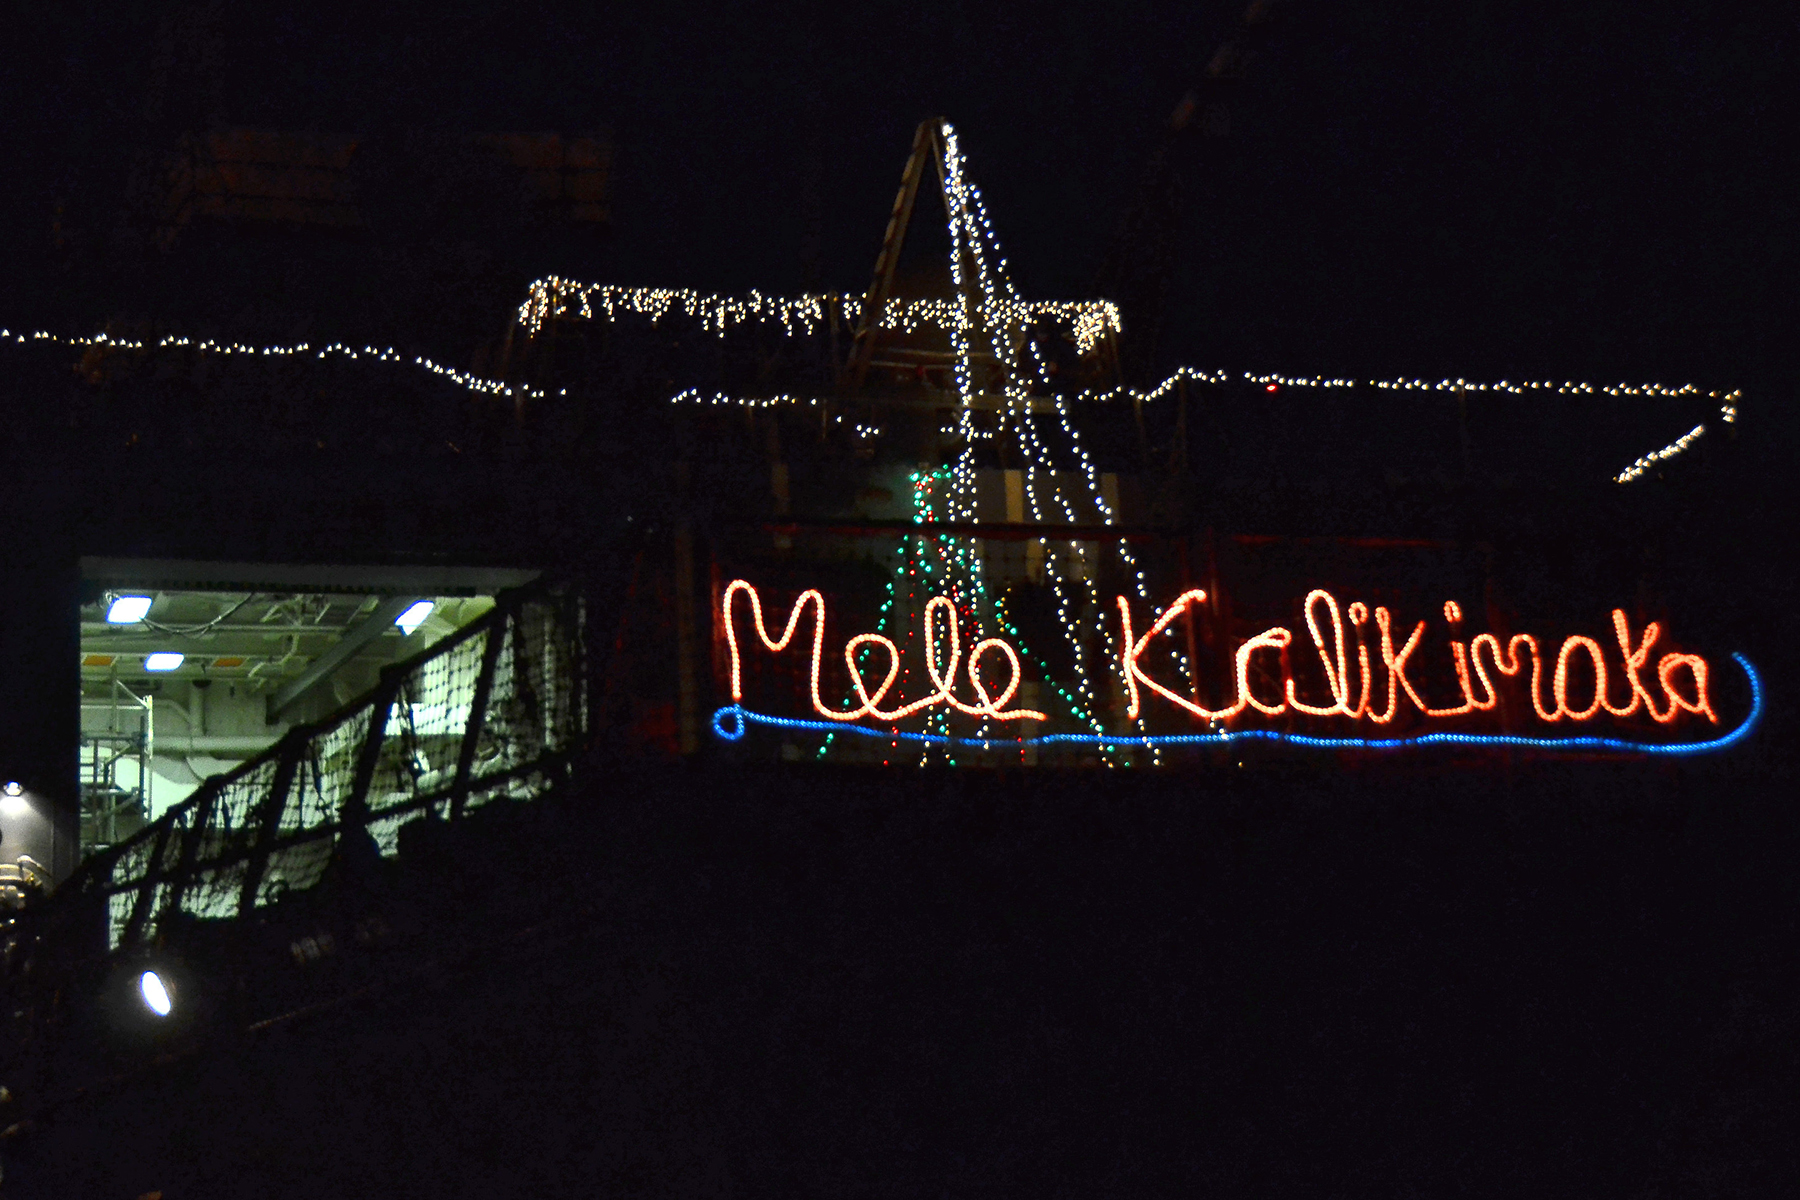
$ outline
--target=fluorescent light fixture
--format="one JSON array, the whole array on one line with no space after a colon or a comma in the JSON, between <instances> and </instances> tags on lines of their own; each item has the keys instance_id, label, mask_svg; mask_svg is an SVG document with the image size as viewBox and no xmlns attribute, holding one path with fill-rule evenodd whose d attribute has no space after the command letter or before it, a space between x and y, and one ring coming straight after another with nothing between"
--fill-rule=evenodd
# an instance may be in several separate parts
<instances>
[{"instance_id":1,"label":"fluorescent light fixture","mask_svg":"<svg viewBox=\"0 0 1800 1200\"><path fill-rule=\"evenodd\" d=\"M146 1005L159 1017L168 1015L173 1007L169 992L158 974L153 971L144 971L140 977L139 988Z\"/></svg>"},{"instance_id":2,"label":"fluorescent light fixture","mask_svg":"<svg viewBox=\"0 0 1800 1200\"><path fill-rule=\"evenodd\" d=\"M123 595L113 599L107 611L106 622L114 624L129 624L139 622L146 616L152 605L152 598L148 596L134 595Z\"/></svg>"},{"instance_id":3,"label":"fluorescent light fixture","mask_svg":"<svg viewBox=\"0 0 1800 1200\"><path fill-rule=\"evenodd\" d=\"M420 600L412 605L395 619L396 626L400 627L406 635L411 635L431 614L436 606L433 600Z\"/></svg>"},{"instance_id":4,"label":"fluorescent light fixture","mask_svg":"<svg viewBox=\"0 0 1800 1200\"><path fill-rule=\"evenodd\" d=\"M144 662L144 670L152 672L167 672L176 670L181 666L184 660L184 654L176 652L157 652L146 656Z\"/></svg>"}]
</instances>

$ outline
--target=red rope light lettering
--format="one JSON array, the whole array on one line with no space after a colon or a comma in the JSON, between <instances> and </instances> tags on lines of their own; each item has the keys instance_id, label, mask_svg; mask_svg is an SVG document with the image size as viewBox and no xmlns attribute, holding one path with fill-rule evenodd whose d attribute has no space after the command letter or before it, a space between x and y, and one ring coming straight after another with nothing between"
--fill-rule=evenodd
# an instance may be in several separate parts
<instances>
[{"instance_id":1,"label":"red rope light lettering","mask_svg":"<svg viewBox=\"0 0 1800 1200\"><path fill-rule=\"evenodd\" d=\"M1236 671L1240 703L1245 704L1267 715L1280 715L1288 709L1285 702L1267 705L1258 700L1251 691L1248 675L1251 657L1256 651L1266 649L1283 650L1291 644L1292 636L1290 631L1281 627L1274 627L1256 635L1243 643L1236 652Z\"/></svg>"},{"instance_id":2,"label":"red rope light lettering","mask_svg":"<svg viewBox=\"0 0 1800 1200\"><path fill-rule=\"evenodd\" d=\"M1480 705L1474 697L1469 668L1467 647L1461 642L1453 638L1450 643L1455 671L1464 700L1464 704L1454 709L1440 711L1446 715L1465 713L1491 708L1494 704ZM1454 628L1463 620L1460 607L1455 600L1447 600L1444 605L1445 620Z\"/></svg>"},{"instance_id":3,"label":"red rope light lettering","mask_svg":"<svg viewBox=\"0 0 1800 1200\"><path fill-rule=\"evenodd\" d=\"M1318 716L1349 714L1348 695L1349 689L1345 633L1337 599L1323 589L1315 589L1307 594L1303 609L1308 628L1319 654L1334 703L1323 707L1316 707L1300 700L1296 694L1294 680L1286 681L1286 702L1300 712ZM1331 617L1336 655L1335 667L1314 612L1315 604L1321 602L1326 605Z\"/></svg>"},{"instance_id":4,"label":"red rope light lettering","mask_svg":"<svg viewBox=\"0 0 1800 1200\"><path fill-rule=\"evenodd\" d=\"M1654 701L1639 675L1660 632L1657 622L1649 622L1644 628L1641 642L1635 650L1631 646L1629 626L1624 610L1616 609L1611 613L1624 662L1624 672L1632 693L1631 703L1622 708L1607 705L1607 710L1617 716L1626 717L1636 712L1640 704L1656 722L1665 724L1675 721L1678 710L1673 701L1665 711L1658 712Z\"/></svg>"},{"instance_id":5,"label":"red rope light lettering","mask_svg":"<svg viewBox=\"0 0 1800 1200\"><path fill-rule=\"evenodd\" d=\"M1430 710L1405 675L1406 661L1416 649L1425 629L1425 621L1420 621L1397 656L1392 645L1391 615L1385 607L1377 606L1373 612L1380 633L1382 657L1389 673L1388 704L1386 712L1380 715L1370 714L1370 719L1378 724L1386 724L1394 719L1398 711L1398 693L1402 687L1417 708L1429 714Z\"/></svg>"},{"instance_id":6,"label":"red rope light lettering","mask_svg":"<svg viewBox=\"0 0 1800 1200\"><path fill-rule=\"evenodd\" d=\"M1542 659L1539 643L1532 634L1516 634L1508 642L1508 653L1515 664L1514 671L1518 669L1518 648L1521 644L1529 648L1531 659L1531 671L1529 694L1534 711L1541 720L1552 722L1560 720L1562 715L1560 708L1545 707L1542 697Z\"/></svg>"},{"instance_id":7,"label":"red rope light lettering","mask_svg":"<svg viewBox=\"0 0 1800 1200\"><path fill-rule=\"evenodd\" d=\"M1482 633L1471 640L1469 653L1473 661L1474 671L1486 694L1485 701L1476 701L1471 694L1468 701L1476 710L1489 711L1499 706L1499 696L1496 686L1483 665L1481 651L1486 647L1497 671L1508 677L1517 675L1521 668L1517 653L1518 638L1514 638L1504 655L1498 638L1490 633Z\"/></svg>"},{"instance_id":8,"label":"red rope light lettering","mask_svg":"<svg viewBox=\"0 0 1800 1200\"><path fill-rule=\"evenodd\" d=\"M1018 689L1022 681L1022 668L1017 653L1002 639L990 638L979 642L971 652L969 663L970 681L982 703L975 709L962 709L993 716L999 720L1016 719L1000 711ZM997 649L1006 657L1011 669L1008 683L997 700L991 699L981 679L979 661L983 653L990 649ZM1044 714L1020 712L1015 716L1045 719Z\"/></svg>"},{"instance_id":9,"label":"red rope light lettering","mask_svg":"<svg viewBox=\"0 0 1800 1200\"><path fill-rule=\"evenodd\" d=\"M1658 723L1668 724L1685 711L1719 722L1710 702L1708 664L1698 655L1668 654L1658 664L1658 678L1668 704L1660 709L1641 676L1660 629L1649 623L1635 648L1623 610L1612 613L1632 699L1623 706L1609 700L1609 671L1601 645L1592 638L1575 634L1562 642L1550 682L1551 704L1544 699L1545 663L1539 641L1532 634L1514 634L1505 644L1493 633L1483 633L1466 642L1452 636L1449 647L1463 703L1442 709L1428 706L1407 670L1425 632L1427 622L1419 621L1398 651L1394 646L1392 613L1355 600L1345 610L1327 589L1313 589L1304 599L1303 613L1320 661L1332 703L1318 706L1300 698L1294 678L1284 680L1285 701L1265 702L1253 694L1248 676L1253 657L1258 651L1287 649L1294 637L1287 628L1273 627L1243 642L1235 653L1237 700L1227 708L1212 711L1154 680L1139 662L1155 637L1206 595L1200 589L1183 593L1141 637L1136 636L1128 599L1118 597L1123 634L1121 666L1128 701L1127 718L1136 720L1142 711L1141 685L1198 717L1211 721L1234 718L1249 708L1272 717L1292 710L1314 717L1342 716L1383 726L1398 718L1402 693L1424 717L1436 719L1494 710L1502 703L1496 674L1509 679L1522 674L1529 654L1528 695L1535 715L1544 722L1586 722L1604 711L1622 719L1643 710ZM1595 669L1595 698L1583 709L1572 708L1569 695L1570 659L1585 651ZM1377 712L1370 704L1374 687L1370 648L1362 633L1372 617L1378 631L1381 657L1388 673L1386 708ZM1352 705L1346 615L1354 633L1361 687ZM1464 618L1459 603L1447 600L1442 611L1453 632ZM1685 668L1693 682L1693 700L1677 690L1676 675ZM1319 614L1321 605L1331 621L1329 638Z\"/></svg>"},{"instance_id":10,"label":"red rope light lettering","mask_svg":"<svg viewBox=\"0 0 1800 1200\"><path fill-rule=\"evenodd\" d=\"M1449 648L1462 702L1446 709L1429 706L1407 670L1426 632L1426 621L1419 621L1396 651L1390 610L1356 601L1345 609L1328 589L1314 588L1304 599L1302 612L1324 675L1329 704L1314 704L1301 698L1283 653L1280 696L1268 701L1254 694L1250 674L1259 652L1285 652L1295 641L1289 628L1271 627L1242 642L1233 654L1236 695L1231 705L1215 710L1156 681L1141 661L1155 639L1208 596L1200 588L1183 592L1140 637L1135 631L1129 599L1117 597L1123 635L1119 663L1125 686L1127 720L1141 717L1145 688L1200 719L1217 723L1252 711L1270 718L1293 712L1316 718L1343 717L1385 726L1399 717L1402 694L1423 717L1433 720L1495 710L1501 703L1499 680L1523 676L1528 652L1531 672L1526 688L1533 711L1542 722L1587 722L1602 713L1624 720L1642 711L1656 723L1668 725L1685 712L1720 723L1711 703L1709 665L1699 654L1665 653L1656 666L1662 698L1653 695L1643 676L1661 628L1651 621L1634 642L1624 610L1611 612L1629 695L1626 704L1612 702L1607 657L1599 641L1577 633L1560 645L1550 680L1551 704L1543 697L1546 667L1540 642L1532 634L1514 634L1504 643L1492 632L1465 641L1456 636L1464 614L1456 601L1446 601L1442 612L1451 629ZM957 606L947 595L930 598L924 607L922 635L930 693L908 702L890 701L905 675L900 646L880 633L861 633L847 639L842 655L857 705L847 711L830 710L823 702L820 683L827 601L817 589L804 590L796 598L778 637L769 630L756 587L739 578L724 588L720 612L729 649L732 699L743 701L741 650L735 626L734 600L740 591L748 597L756 638L773 654L793 645L809 604L813 610L809 690L813 710L831 721L852 722L866 716L890 723L940 705L983 721L1049 720L1041 711L1007 707L1025 686L1023 667L1016 649L1000 637L980 640L964 655ZM1570 701L1571 662L1585 653L1594 670L1594 691L1589 704L1577 710ZM1366 632L1372 616L1387 677L1386 705L1380 712L1371 706L1375 684ZM857 656L867 647L880 647L888 655L882 679L872 689ZM982 660L997 653L1007 661L1005 685L995 690L983 675ZM1349 643L1353 635L1361 684L1353 705ZM954 694L964 676L976 699L971 703ZM1691 681L1691 696L1677 685L1684 670Z\"/></svg>"},{"instance_id":11,"label":"red rope light lettering","mask_svg":"<svg viewBox=\"0 0 1800 1200\"><path fill-rule=\"evenodd\" d=\"M1184 709L1205 720L1220 720L1235 715L1245 707L1244 694L1241 688L1238 702L1225 710L1210 710L1156 682L1139 666L1138 661L1153 639L1193 604L1206 602L1206 592L1195 589L1184 593L1163 613L1141 639L1134 639L1130 606L1126 596L1117 597L1122 625L1121 664L1126 683L1128 702L1127 719L1136 719L1142 709L1138 686L1139 682Z\"/></svg>"},{"instance_id":12,"label":"red rope light lettering","mask_svg":"<svg viewBox=\"0 0 1800 1200\"><path fill-rule=\"evenodd\" d=\"M930 695L885 711L880 706L901 673L901 652L892 640L880 634L862 633L848 639L843 652L847 670L860 704L848 712L833 711L822 702L820 685L826 605L822 593L812 588L798 595L780 638L772 637L765 624L758 592L753 585L739 578L725 588L720 606L729 650L732 699L742 701L741 656L731 603L738 592L748 595L756 634L768 651L779 653L791 643L808 602L814 605L815 618L810 665L810 697L814 710L830 720L850 722L867 715L882 721L895 721L941 703L967 714L1002 721L1048 719L1046 714L1030 709L1007 710L1004 706L1022 686L1023 674L1016 652L1000 638L990 638L978 643L968 658L968 675L980 703L969 705L956 698L952 692L961 658L959 623L954 603L947 596L929 599L924 612L924 643L928 674L935 689ZM981 679L978 661L985 652L998 648L1012 668L1008 683L996 700L990 695ZM858 650L867 645L881 646L888 654L888 668L882 683L871 694L855 657ZM941 611L947 616L950 653L947 666L940 669L937 659L935 614Z\"/></svg>"},{"instance_id":13,"label":"red rope light lettering","mask_svg":"<svg viewBox=\"0 0 1800 1200\"><path fill-rule=\"evenodd\" d=\"M806 604L810 601L816 605L812 652L811 697L815 710L830 719L855 720L868 712L867 704L848 716L827 710L821 699L819 689L820 664L822 655L825 602L822 594L815 589L802 592L795 601L783 633L779 639L771 639L763 618L759 595L753 585L740 579L729 584L723 594L722 609L730 655L732 696L735 702L742 699L741 660L731 609L732 597L740 591L747 593L750 601L755 631L767 649L777 653L785 649L792 640Z\"/></svg>"},{"instance_id":14,"label":"red rope light lettering","mask_svg":"<svg viewBox=\"0 0 1800 1200\"><path fill-rule=\"evenodd\" d=\"M901 652L891 640L879 634L859 634L846 645L845 656L852 680L860 696L864 695L857 667L854 662L854 649L863 644L881 644L887 649L891 666L887 680L868 709L869 713L881 720L894 721L940 703L946 703L960 711L981 716L986 710L980 707L964 705L951 694L957 667L961 658L959 624L954 604L949 598L939 596L928 600L923 615L923 637L927 672L936 690L930 695L885 713L876 706L899 670ZM934 613L942 609L948 613L951 652L948 666L940 671L937 660Z\"/></svg>"},{"instance_id":15,"label":"red rope light lettering","mask_svg":"<svg viewBox=\"0 0 1800 1200\"><path fill-rule=\"evenodd\" d=\"M1359 666L1362 685L1357 707L1345 714L1355 719L1368 714L1372 675L1368 646L1362 639L1362 627L1367 623L1370 614L1366 604L1360 601L1353 601L1346 612L1357 633Z\"/></svg>"},{"instance_id":16,"label":"red rope light lettering","mask_svg":"<svg viewBox=\"0 0 1800 1200\"><path fill-rule=\"evenodd\" d=\"M845 663L852 685L862 703L858 715L864 713L886 720L895 719L919 708L918 703L893 712L882 712L878 706L898 677L900 669L900 652L891 640L882 635L864 633L849 639L844 650ZM881 645L888 653L888 673L872 697L868 692L855 657L856 650L867 644ZM816 665L814 670L815 690L818 671ZM815 697L815 708L823 709Z\"/></svg>"},{"instance_id":17,"label":"red rope light lettering","mask_svg":"<svg viewBox=\"0 0 1800 1200\"><path fill-rule=\"evenodd\" d=\"M1671 653L1663 656L1658 665L1659 679L1671 703L1671 717L1675 708L1706 717L1714 724L1719 724L1719 719L1711 707L1708 695L1708 665L1699 655ZM1674 687L1673 673L1684 666L1689 669L1696 687L1696 700L1689 703Z\"/></svg>"},{"instance_id":18,"label":"red rope light lettering","mask_svg":"<svg viewBox=\"0 0 1800 1200\"><path fill-rule=\"evenodd\" d=\"M1557 717L1566 716L1576 721L1588 720L1600 711L1606 697L1607 679L1606 670L1599 645L1592 639L1578 634L1566 639L1559 651L1553 683ZM1568 705L1567 688L1567 672L1571 651L1584 648L1590 656L1595 672L1595 694L1589 707L1576 712Z\"/></svg>"}]
</instances>

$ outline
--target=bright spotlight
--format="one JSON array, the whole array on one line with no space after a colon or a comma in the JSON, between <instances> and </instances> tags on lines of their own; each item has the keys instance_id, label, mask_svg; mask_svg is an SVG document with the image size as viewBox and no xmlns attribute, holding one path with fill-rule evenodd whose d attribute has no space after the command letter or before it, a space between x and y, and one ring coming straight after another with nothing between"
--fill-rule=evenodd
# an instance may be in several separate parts
<instances>
[{"instance_id":1,"label":"bright spotlight","mask_svg":"<svg viewBox=\"0 0 1800 1200\"><path fill-rule=\"evenodd\" d=\"M139 622L146 616L152 605L152 598L147 596L127 595L116 597L110 604L106 617L107 623L120 624L127 624Z\"/></svg>"},{"instance_id":2,"label":"bright spotlight","mask_svg":"<svg viewBox=\"0 0 1800 1200\"><path fill-rule=\"evenodd\" d=\"M169 672L178 669L184 661L184 654L177 652L156 652L145 657L144 664L144 670L152 672Z\"/></svg>"},{"instance_id":3,"label":"bright spotlight","mask_svg":"<svg viewBox=\"0 0 1800 1200\"><path fill-rule=\"evenodd\" d=\"M412 605L395 619L395 623L408 636L430 616L436 606L433 600L420 600Z\"/></svg>"},{"instance_id":4,"label":"bright spotlight","mask_svg":"<svg viewBox=\"0 0 1800 1200\"><path fill-rule=\"evenodd\" d=\"M0 785L0 793L8 797L16 797L22 795L24 790L22 784L15 780L10 780Z\"/></svg>"},{"instance_id":5,"label":"bright spotlight","mask_svg":"<svg viewBox=\"0 0 1800 1200\"><path fill-rule=\"evenodd\" d=\"M159 975L153 971L144 971L140 977L139 988L145 1004L159 1017L168 1015L173 1007L169 993Z\"/></svg>"}]
</instances>

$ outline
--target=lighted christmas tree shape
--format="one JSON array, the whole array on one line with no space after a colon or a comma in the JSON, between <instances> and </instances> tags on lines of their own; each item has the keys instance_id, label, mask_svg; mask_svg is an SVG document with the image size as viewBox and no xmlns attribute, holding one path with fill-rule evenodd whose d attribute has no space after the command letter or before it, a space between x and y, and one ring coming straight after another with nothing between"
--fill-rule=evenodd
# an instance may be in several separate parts
<instances>
[{"instance_id":1,"label":"lighted christmas tree shape","mask_svg":"<svg viewBox=\"0 0 1800 1200\"><path fill-rule=\"evenodd\" d=\"M1053 395L1046 363L1031 326L1051 307L1021 302L978 189L969 176L956 131L946 122L932 120L919 125L876 264L872 285L860 310L843 381L852 395L865 388L887 330L904 327L920 300L895 298L895 280L928 163L935 169L947 219L951 294L940 328L948 334L949 351L943 355L957 399L957 456L947 468L918 470L910 477L917 523L978 524L976 446L981 438L1009 439L1016 445L1031 522L1077 524L1080 512L1098 512L1106 525L1116 518L1061 398ZM1047 680L1071 718L1103 734L1101 690L1093 678L1096 657L1115 658L1112 634L1095 588L1096 562L1103 544L1037 539L1036 568L1055 591L1058 617L1076 674L1072 693ZM907 537L880 618L885 630L907 581L927 580L949 598L979 638L992 626L1018 644L1020 632L995 604L984 577L985 559L970 536ZM1101 338L1117 329L1111 306L1073 312L1072 331L1080 349L1090 352ZM1059 463L1038 415L1055 415L1067 457ZM1122 539L1116 549L1143 596L1143 576ZM910 641L913 612L920 610L918 593L908 592L903 608ZM913 347L908 358L922 378L932 352ZM1065 495L1062 475L1082 480L1083 497ZM949 711L938 711L927 718L948 733ZM976 412L993 412L993 429L978 428ZM1042 670L1043 659L1021 644L1020 650Z\"/></svg>"}]
</instances>

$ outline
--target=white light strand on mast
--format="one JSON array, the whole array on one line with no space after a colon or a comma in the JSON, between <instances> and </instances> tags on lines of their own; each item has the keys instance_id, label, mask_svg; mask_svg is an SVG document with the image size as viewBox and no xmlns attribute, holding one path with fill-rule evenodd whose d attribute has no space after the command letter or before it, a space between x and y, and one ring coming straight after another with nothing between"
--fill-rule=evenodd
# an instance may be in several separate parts
<instances>
[{"instance_id":1,"label":"white light strand on mast","mask_svg":"<svg viewBox=\"0 0 1800 1200\"><path fill-rule=\"evenodd\" d=\"M1036 493L1036 472L1041 469L1049 476L1057 504L1070 524L1076 523L1075 511L1056 480L1057 464L1037 434L1031 416L1027 373L1018 355L1021 342L1030 345L1036 381L1048 382L1038 349L1022 320L1026 308L1018 302L995 234L976 185L967 178L955 131L946 123L942 128L945 151L945 191L951 202L952 271L960 302L966 306L968 291L963 285L960 253L966 247L982 293L981 311L990 351L1003 370L1005 405L998 418L1015 429L1027 464L1026 475L1035 520L1043 520ZM1118 653L1096 593L1096 566L1083 543L1070 541L1067 553L1073 572L1063 569L1063 556L1046 554L1045 573L1057 595L1059 616L1070 642L1078 687L1096 732L1105 732L1099 721L1100 697L1086 662L1086 639L1077 634L1064 587L1071 572L1079 579L1099 642L1107 647L1106 661L1114 661ZM969 497L965 509L973 513L973 443L968 339L953 332L958 356L957 371L964 450L958 462L957 483ZM1080 463L1089 498L1105 524L1113 524L1114 516L1060 396L1056 406L1066 436ZM1121 556L1133 572L1139 597L1148 600L1143 574L1122 539Z\"/></svg>"}]
</instances>

